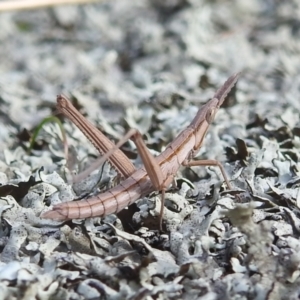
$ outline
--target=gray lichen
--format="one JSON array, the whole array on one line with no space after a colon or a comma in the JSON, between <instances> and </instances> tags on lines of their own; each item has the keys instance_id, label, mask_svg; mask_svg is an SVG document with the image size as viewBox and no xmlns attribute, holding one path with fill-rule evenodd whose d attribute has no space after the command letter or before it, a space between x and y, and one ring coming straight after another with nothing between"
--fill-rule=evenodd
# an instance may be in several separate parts
<instances>
[{"instance_id":1,"label":"gray lichen","mask_svg":"<svg viewBox=\"0 0 300 300\"><path fill-rule=\"evenodd\" d=\"M0 215L0 299L275 299L297 299L299 294L300 262L299 249L300 216L299 167L300 151L299 132L299 58L300 50L298 21L300 10L299 1L209 1L205 0L151 1L136 1L128 0L23 12L1 13L0 24L1 57L0 98ZM58 125L48 123L43 126L30 153L26 152L34 129L46 117L53 114L55 95L63 93L71 97L82 113L112 139L119 140L130 127L138 128L154 156L161 152L174 137L191 122L199 108L230 75L242 70L238 85L218 114L199 152L199 158L220 160L228 175L233 189L226 191L222 176L217 168L181 168L176 175L177 182L166 193L163 233L157 227L161 202L160 195L151 193L117 215L64 222L43 219L39 216L56 204L84 198L110 188L121 180L114 169L105 164L80 183L72 183L72 177L96 160L98 153L74 125L65 120L63 124L66 134L70 157L65 157L62 135ZM130 140L123 149L138 168L143 164Z\"/></svg>"}]
</instances>

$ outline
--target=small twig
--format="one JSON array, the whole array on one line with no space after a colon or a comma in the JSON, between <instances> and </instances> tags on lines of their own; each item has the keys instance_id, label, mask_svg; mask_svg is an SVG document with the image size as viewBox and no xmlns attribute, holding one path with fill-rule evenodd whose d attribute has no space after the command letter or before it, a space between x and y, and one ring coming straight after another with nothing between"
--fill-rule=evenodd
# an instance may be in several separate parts
<instances>
[{"instance_id":1,"label":"small twig","mask_svg":"<svg viewBox=\"0 0 300 300\"><path fill-rule=\"evenodd\" d=\"M31 0L25 1L18 0L14 1L1 1L0 4L0 12L19 10L29 10L47 7L62 5L81 4L92 2L99 2L102 0Z\"/></svg>"}]
</instances>

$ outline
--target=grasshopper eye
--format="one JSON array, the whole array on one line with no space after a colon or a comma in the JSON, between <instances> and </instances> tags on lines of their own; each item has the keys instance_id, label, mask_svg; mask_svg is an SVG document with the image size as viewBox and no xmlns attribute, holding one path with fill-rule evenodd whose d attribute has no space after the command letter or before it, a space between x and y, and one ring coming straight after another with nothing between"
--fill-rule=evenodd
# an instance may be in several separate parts
<instances>
[{"instance_id":1,"label":"grasshopper eye","mask_svg":"<svg viewBox=\"0 0 300 300\"><path fill-rule=\"evenodd\" d=\"M206 120L209 125L214 119L216 113L216 109L215 108L211 108L207 111L206 116Z\"/></svg>"}]
</instances>

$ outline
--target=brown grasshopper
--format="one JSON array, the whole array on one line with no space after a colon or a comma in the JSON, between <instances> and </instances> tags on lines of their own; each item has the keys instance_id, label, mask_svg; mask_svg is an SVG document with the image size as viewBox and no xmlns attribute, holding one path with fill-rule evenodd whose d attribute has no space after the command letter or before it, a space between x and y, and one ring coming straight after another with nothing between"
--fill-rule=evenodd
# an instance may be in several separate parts
<instances>
[{"instance_id":1,"label":"brown grasshopper","mask_svg":"<svg viewBox=\"0 0 300 300\"><path fill-rule=\"evenodd\" d=\"M165 195L165 191L173 181L177 171L181 165L188 166L219 166L229 190L231 187L224 170L221 164L215 160L204 160L196 161L192 160L199 150L202 145L209 126L215 118L216 113L224 101L226 97L238 80L239 74L235 74L228 79L221 88L218 89L213 98L200 108L190 125L179 134L166 148L160 155L154 158L145 144L139 131L133 129L116 145L105 136L80 114L64 96L58 95L57 102L58 109L74 123L87 137L101 153L105 155L101 158L101 162L107 159L125 179L120 184L113 188L96 196L83 200L64 203L56 205L50 210L42 214L42 217L57 220L63 220L101 216L105 216L113 213L117 213L140 198L154 191L161 191L162 204L160 212L160 230L162 227L162 221ZM142 159L144 167L137 169L119 148L119 147L130 138L135 142L138 152Z\"/></svg>"}]
</instances>

